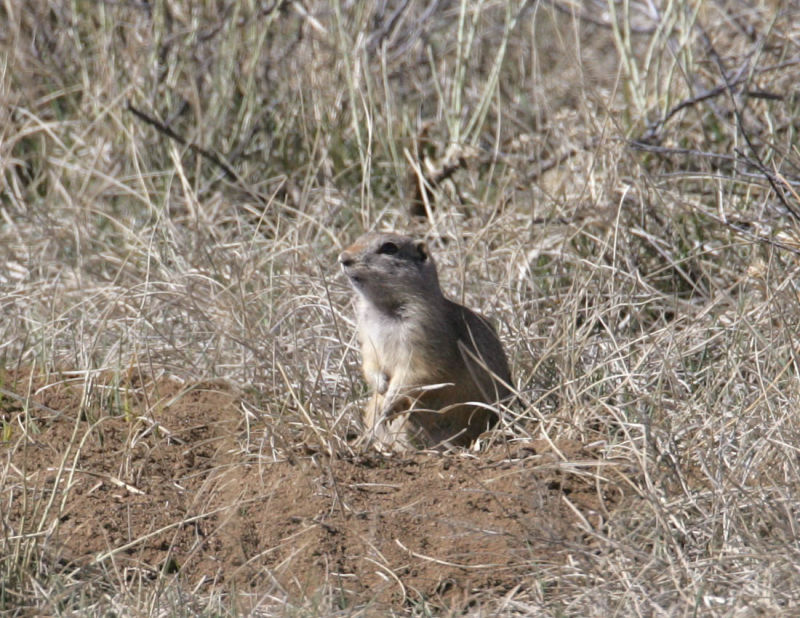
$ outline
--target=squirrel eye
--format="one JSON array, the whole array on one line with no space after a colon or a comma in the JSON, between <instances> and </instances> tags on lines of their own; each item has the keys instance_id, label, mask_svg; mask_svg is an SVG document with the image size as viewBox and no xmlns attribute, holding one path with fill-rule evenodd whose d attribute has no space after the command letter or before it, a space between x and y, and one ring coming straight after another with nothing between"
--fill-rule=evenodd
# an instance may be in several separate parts
<instances>
[{"instance_id":1,"label":"squirrel eye","mask_svg":"<svg viewBox=\"0 0 800 618\"><path fill-rule=\"evenodd\" d=\"M391 255L396 254L399 250L396 244L392 242L384 242L379 248L377 252L378 254L382 254Z\"/></svg>"}]
</instances>

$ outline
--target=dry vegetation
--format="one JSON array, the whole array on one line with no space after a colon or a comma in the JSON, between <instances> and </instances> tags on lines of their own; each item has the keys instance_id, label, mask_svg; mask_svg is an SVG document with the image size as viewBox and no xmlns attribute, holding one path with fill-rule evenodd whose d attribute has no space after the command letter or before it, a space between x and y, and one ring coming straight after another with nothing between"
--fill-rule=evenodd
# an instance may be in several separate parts
<instances>
[{"instance_id":1,"label":"dry vegetation","mask_svg":"<svg viewBox=\"0 0 800 618\"><path fill-rule=\"evenodd\" d=\"M774 615L800 612L800 369L798 365L800 214L800 9L790 1L412 1L342 2L5 0L0 15L0 612L23 613L210 614L488 613L558 615ZM339 250L368 227L425 234L437 255L447 292L496 319L525 405L506 410L504 426L476 452L392 458L354 451L358 407L364 402L347 288L334 263ZM457 487L437 487L447 469L483 483L492 499L463 519L506 530L493 545L413 548L401 532L415 526L432 536L452 512L424 492L461 504ZM368 555L355 539L375 534L374 509L382 497L365 500L357 492L390 484L397 498L378 527L393 536ZM493 483L503 467L528 475L502 492ZM248 549L235 568L224 562L227 538ZM501 523L529 510L542 516L511 532ZM288 511L256 500L284 494ZM316 534L323 550L309 549L303 534ZM115 517L127 538L113 536Z\"/></svg>"}]
</instances>

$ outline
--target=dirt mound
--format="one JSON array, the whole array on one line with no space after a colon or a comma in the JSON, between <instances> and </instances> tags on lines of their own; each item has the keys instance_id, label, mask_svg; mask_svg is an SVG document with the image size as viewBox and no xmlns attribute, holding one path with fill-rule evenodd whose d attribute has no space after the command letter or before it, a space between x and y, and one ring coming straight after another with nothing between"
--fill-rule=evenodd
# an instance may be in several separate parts
<instances>
[{"instance_id":1,"label":"dirt mound","mask_svg":"<svg viewBox=\"0 0 800 618\"><path fill-rule=\"evenodd\" d=\"M335 589L342 603L412 604L422 600L446 608L461 608L481 592L496 596L536 583L535 577L593 550L593 534L602 530L624 493L613 481L616 467L582 444L537 442L497 444L483 453L439 454L417 453L399 458L370 453L346 457L327 456L302 445L289 449L272 448L270 427L245 412L242 393L221 382L185 384L173 379L87 382L83 376L54 376L48 381L10 373L5 379L0 408L4 429L0 455L11 464L1 487L3 504L11 506L3 516L11 534L41 533L56 561L66 569L93 569L111 566L126 582L155 580L165 574L181 578L194 590L248 591L294 599Z\"/></svg>"}]
</instances>

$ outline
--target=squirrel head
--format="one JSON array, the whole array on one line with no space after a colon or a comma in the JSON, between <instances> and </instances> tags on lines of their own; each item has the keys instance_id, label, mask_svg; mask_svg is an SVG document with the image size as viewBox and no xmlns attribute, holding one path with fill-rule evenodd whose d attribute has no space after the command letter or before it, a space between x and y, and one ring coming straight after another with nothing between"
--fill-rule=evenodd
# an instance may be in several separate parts
<instances>
[{"instance_id":1,"label":"squirrel head","mask_svg":"<svg viewBox=\"0 0 800 618\"><path fill-rule=\"evenodd\" d=\"M370 233L362 236L339 255L339 261L352 286L363 299L377 308L390 313L397 313L405 306L412 303L435 301L442 297L435 263L424 241L397 234L379 233Z\"/></svg>"}]
</instances>

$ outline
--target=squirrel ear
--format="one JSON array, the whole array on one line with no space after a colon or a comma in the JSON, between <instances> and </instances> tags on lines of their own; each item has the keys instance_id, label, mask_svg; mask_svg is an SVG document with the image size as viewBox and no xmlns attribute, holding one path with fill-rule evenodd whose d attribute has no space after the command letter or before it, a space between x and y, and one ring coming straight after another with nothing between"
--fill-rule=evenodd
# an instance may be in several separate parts
<instances>
[{"instance_id":1,"label":"squirrel ear","mask_svg":"<svg viewBox=\"0 0 800 618\"><path fill-rule=\"evenodd\" d=\"M428 250L425 241L419 241L416 243L416 247L419 259L421 262L425 262L428 258Z\"/></svg>"}]
</instances>

